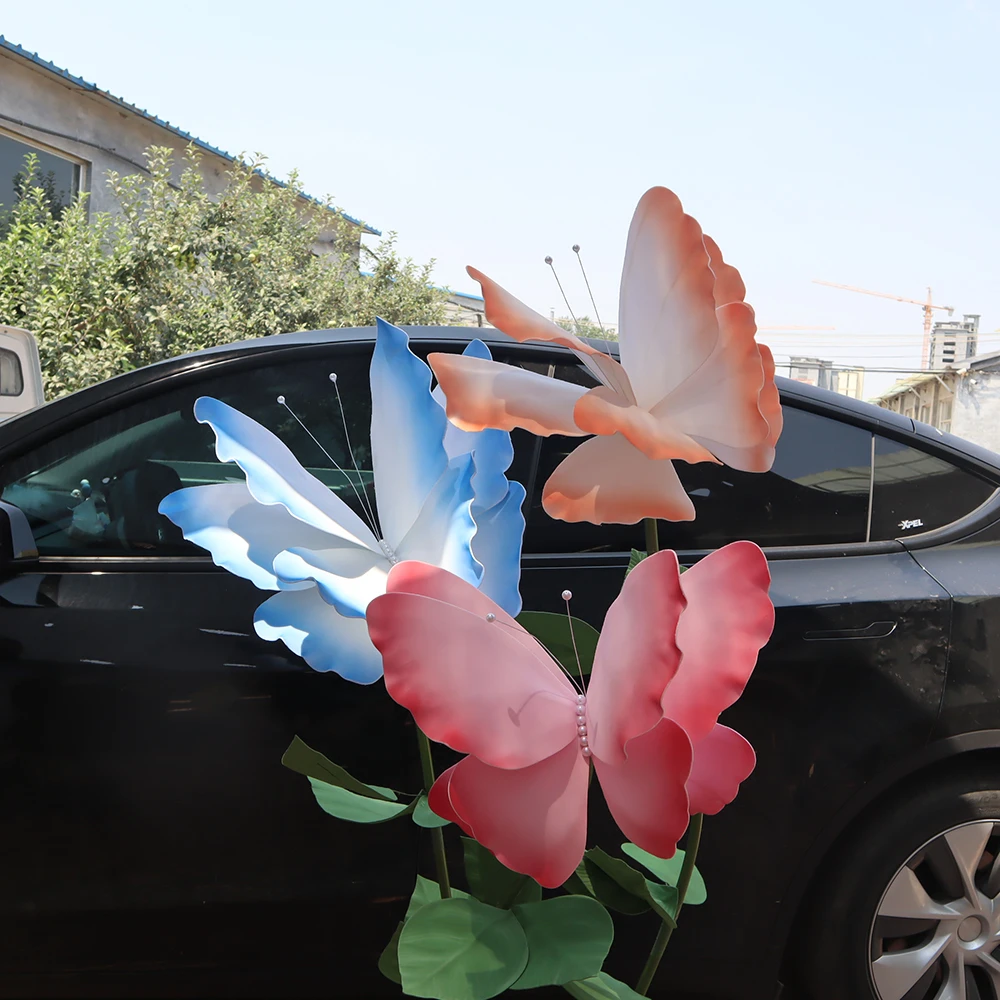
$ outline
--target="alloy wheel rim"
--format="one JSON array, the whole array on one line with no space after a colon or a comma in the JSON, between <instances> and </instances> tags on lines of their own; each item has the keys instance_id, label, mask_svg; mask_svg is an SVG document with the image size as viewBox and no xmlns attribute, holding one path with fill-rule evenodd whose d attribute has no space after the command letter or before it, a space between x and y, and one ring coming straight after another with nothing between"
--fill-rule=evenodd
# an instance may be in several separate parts
<instances>
[{"instance_id":1,"label":"alloy wheel rim","mask_svg":"<svg viewBox=\"0 0 1000 1000\"><path fill-rule=\"evenodd\" d=\"M896 872L881 898L870 931L870 977L880 1000L1000 1000L1000 820L975 820L955 826L926 841Z\"/></svg>"}]
</instances>

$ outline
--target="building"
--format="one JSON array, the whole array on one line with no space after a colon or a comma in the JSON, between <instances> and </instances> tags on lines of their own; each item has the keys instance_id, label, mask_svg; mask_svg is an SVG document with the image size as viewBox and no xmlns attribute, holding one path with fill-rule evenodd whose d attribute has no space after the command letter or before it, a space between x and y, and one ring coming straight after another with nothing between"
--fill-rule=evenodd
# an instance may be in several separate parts
<instances>
[{"instance_id":1,"label":"building","mask_svg":"<svg viewBox=\"0 0 1000 1000\"><path fill-rule=\"evenodd\" d=\"M961 367L964 362L976 355L978 344L978 327L980 316L976 314L964 314L961 322L949 320L935 323L930 338L928 369L932 370L948 367Z\"/></svg>"},{"instance_id":2,"label":"building","mask_svg":"<svg viewBox=\"0 0 1000 1000\"><path fill-rule=\"evenodd\" d=\"M873 402L883 407L932 425L942 431L953 433L1000 453L1000 351L969 358L957 369L937 373L923 372L898 381Z\"/></svg>"},{"instance_id":3,"label":"building","mask_svg":"<svg viewBox=\"0 0 1000 1000\"><path fill-rule=\"evenodd\" d=\"M16 174L22 169L25 153L36 153L53 202L66 204L79 192L89 193L89 212L117 211L117 205L103 181L109 169L122 174L145 172L145 150L152 145L170 147L177 152L176 174L179 178L184 152L191 143L200 153L205 188L211 196L221 191L236 157L58 67L0 36L0 205L9 206L15 200ZM335 240L344 236L331 214L331 227L322 233L315 252L322 253L334 249ZM363 233L380 235L378 231L344 214L356 235L358 251ZM303 197L304 206L327 212L319 201ZM259 184L282 183L261 172Z\"/></svg>"},{"instance_id":4,"label":"building","mask_svg":"<svg viewBox=\"0 0 1000 1000\"><path fill-rule=\"evenodd\" d=\"M889 389L871 401L882 407L931 425L943 431L952 431L955 397L958 384L958 371L950 371L940 375L929 372L921 372L896 381Z\"/></svg>"},{"instance_id":5,"label":"building","mask_svg":"<svg viewBox=\"0 0 1000 1000\"><path fill-rule=\"evenodd\" d=\"M864 390L864 368L858 368L834 370L832 390L841 394L857 399L862 399Z\"/></svg>"},{"instance_id":6,"label":"building","mask_svg":"<svg viewBox=\"0 0 1000 1000\"><path fill-rule=\"evenodd\" d=\"M445 321L447 325L475 327L491 327L485 316L485 302L483 297L477 295L458 292L448 289L443 289L447 294L447 299L445 305Z\"/></svg>"},{"instance_id":7,"label":"building","mask_svg":"<svg viewBox=\"0 0 1000 1000\"><path fill-rule=\"evenodd\" d=\"M792 356L788 364L791 379L860 399L863 393L864 368L841 369L835 368L832 361L812 357Z\"/></svg>"},{"instance_id":8,"label":"building","mask_svg":"<svg viewBox=\"0 0 1000 1000\"><path fill-rule=\"evenodd\" d=\"M816 358L801 356L791 356L789 364L789 377L794 380L822 388L831 389L833 370L832 362Z\"/></svg>"}]
</instances>

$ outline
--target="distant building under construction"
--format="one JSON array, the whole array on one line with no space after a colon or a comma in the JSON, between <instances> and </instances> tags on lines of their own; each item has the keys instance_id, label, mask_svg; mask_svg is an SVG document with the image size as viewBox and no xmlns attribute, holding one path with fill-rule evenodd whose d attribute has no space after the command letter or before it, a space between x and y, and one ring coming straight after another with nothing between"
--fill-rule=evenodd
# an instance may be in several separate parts
<instances>
[{"instance_id":1,"label":"distant building under construction","mask_svg":"<svg viewBox=\"0 0 1000 1000\"><path fill-rule=\"evenodd\" d=\"M976 314L964 314L961 322L948 320L934 323L930 337L928 369L932 370L950 367L962 367L964 362L976 355L978 344L978 328L980 316Z\"/></svg>"}]
</instances>

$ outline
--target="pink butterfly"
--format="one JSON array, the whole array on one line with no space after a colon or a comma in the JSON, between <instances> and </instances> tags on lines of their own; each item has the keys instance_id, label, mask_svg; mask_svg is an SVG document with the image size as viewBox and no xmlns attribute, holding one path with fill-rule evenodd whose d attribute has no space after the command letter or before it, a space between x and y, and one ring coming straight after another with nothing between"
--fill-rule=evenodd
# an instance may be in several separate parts
<instances>
[{"instance_id":1,"label":"pink butterfly","mask_svg":"<svg viewBox=\"0 0 1000 1000\"><path fill-rule=\"evenodd\" d=\"M543 488L543 507L551 516L568 521L633 523L646 516L690 521L696 512L673 467L672 460L720 462L745 471L762 472L770 469L783 420L770 349L755 342L754 310L744 301L746 289L737 269L724 262L718 246L683 209L674 192L658 186L647 191L637 205L628 235L619 299L619 362L536 313L476 268L467 270L482 285L487 320L517 341L546 341L570 348L601 385L590 389L496 362L438 352L427 358L447 399L447 413L452 422L466 430L521 427L540 435L596 436L578 446L556 468Z\"/></svg>"},{"instance_id":2,"label":"pink butterfly","mask_svg":"<svg viewBox=\"0 0 1000 1000\"><path fill-rule=\"evenodd\" d=\"M411 560L391 569L385 594L369 604L367 619L372 641L382 654L387 692L410 712L429 738L469 755L438 777L430 793L430 806L490 849L502 863L550 888L561 885L577 867L586 849L588 790L592 763L612 815L628 839L657 857L670 857L694 812L715 813L732 800L755 764L754 750L740 735L716 722L720 713L740 696L774 624L766 559L753 542L735 542L717 551L680 576L675 553L663 550L635 567L607 614L586 692L580 691L531 635L480 591L444 570Z\"/></svg>"}]
</instances>

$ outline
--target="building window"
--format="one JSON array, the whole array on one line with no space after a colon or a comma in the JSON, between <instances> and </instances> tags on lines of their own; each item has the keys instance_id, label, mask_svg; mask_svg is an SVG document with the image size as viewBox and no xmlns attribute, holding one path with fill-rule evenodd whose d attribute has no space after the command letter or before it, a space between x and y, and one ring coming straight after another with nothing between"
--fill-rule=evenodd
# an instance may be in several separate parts
<instances>
[{"instance_id":1,"label":"building window","mask_svg":"<svg viewBox=\"0 0 1000 1000\"><path fill-rule=\"evenodd\" d=\"M919 408L918 420L924 423L929 423L931 416L931 407L927 404L921 404Z\"/></svg>"},{"instance_id":2,"label":"building window","mask_svg":"<svg viewBox=\"0 0 1000 1000\"><path fill-rule=\"evenodd\" d=\"M30 145L0 132L0 223L20 198L20 193L25 177L25 157L33 153L38 159L38 168L32 183L44 190L54 213L58 217L70 204L80 189L81 169L78 163Z\"/></svg>"},{"instance_id":3,"label":"building window","mask_svg":"<svg viewBox=\"0 0 1000 1000\"><path fill-rule=\"evenodd\" d=\"M951 428L953 404L952 400L939 402L937 428L942 431L950 432Z\"/></svg>"}]
</instances>

